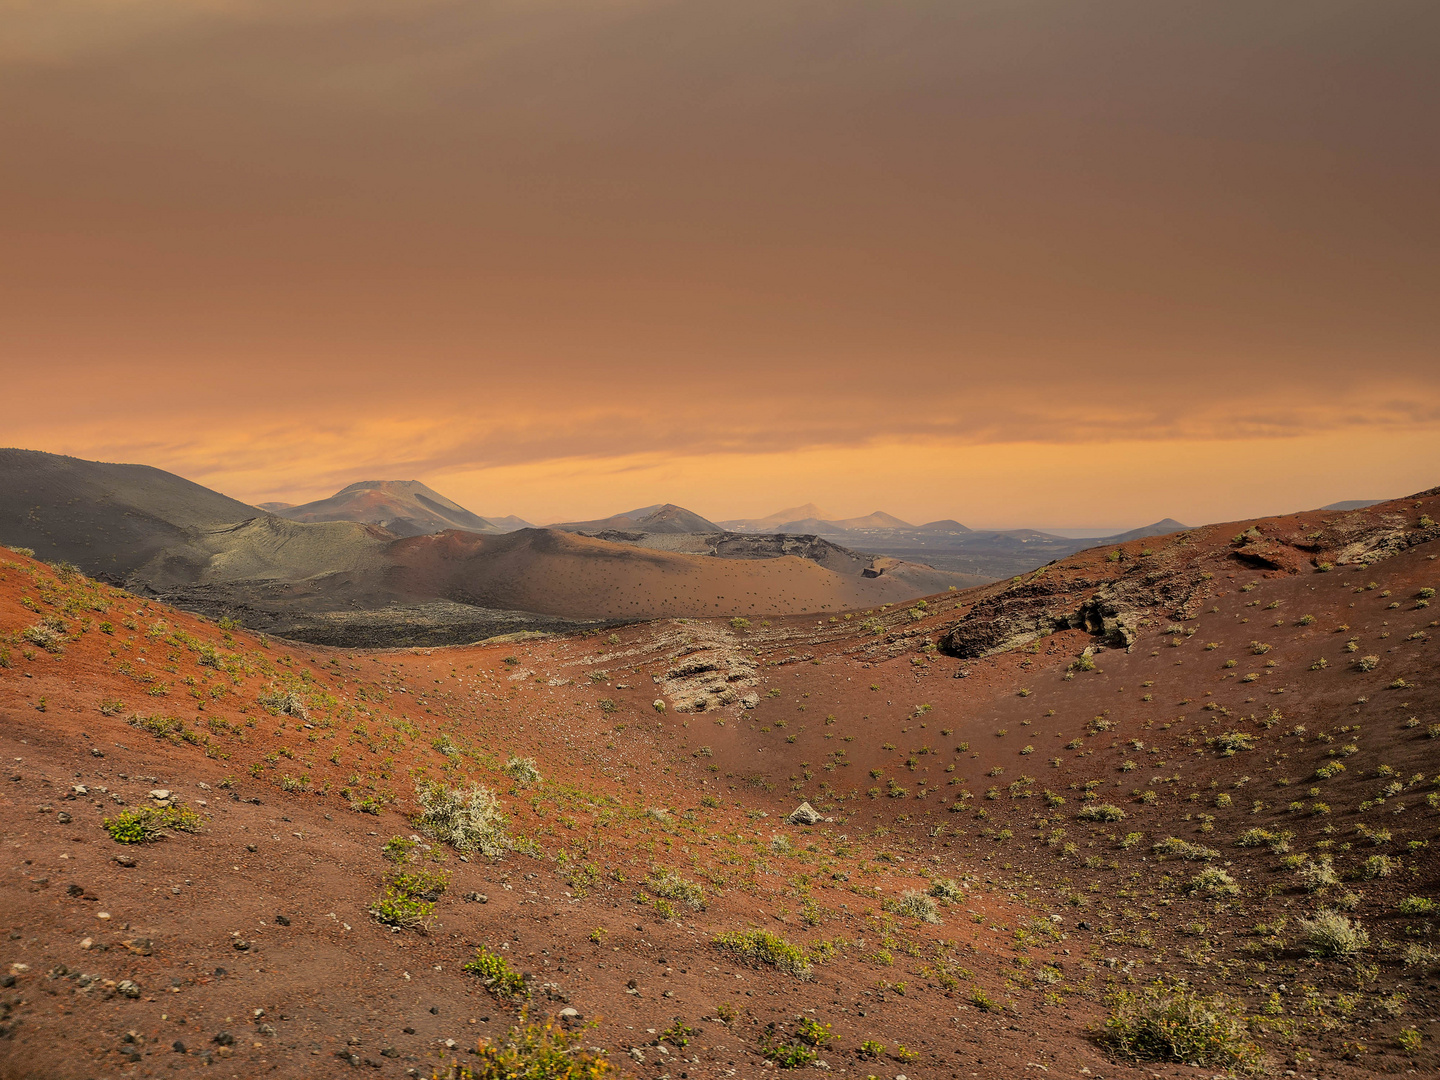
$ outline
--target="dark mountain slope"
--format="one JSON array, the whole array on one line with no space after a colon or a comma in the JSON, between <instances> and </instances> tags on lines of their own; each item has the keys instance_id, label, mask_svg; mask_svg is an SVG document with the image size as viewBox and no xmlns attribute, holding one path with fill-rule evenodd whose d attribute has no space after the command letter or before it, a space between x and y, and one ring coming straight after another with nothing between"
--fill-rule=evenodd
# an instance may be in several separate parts
<instances>
[{"instance_id":1,"label":"dark mountain slope","mask_svg":"<svg viewBox=\"0 0 1440 1080\"><path fill-rule=\"evenodd\" d=\"M168 548L185 544L187 530L264 516L260 510L163 470L141 465L103 463L29 450L0 449L0 542L32 548L43 560L72 562L88 572L120 581Z\"/></svg>"}]
</instances>

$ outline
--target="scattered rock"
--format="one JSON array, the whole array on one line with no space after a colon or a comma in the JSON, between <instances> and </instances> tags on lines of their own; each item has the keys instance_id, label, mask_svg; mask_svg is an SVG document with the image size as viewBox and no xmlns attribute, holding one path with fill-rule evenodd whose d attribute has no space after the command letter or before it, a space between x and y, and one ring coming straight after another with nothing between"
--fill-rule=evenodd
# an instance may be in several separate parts
<instances>
[{"instance_id":1,"label":"scattered rock","mask_svg":"<svg viewBox=\"0 0 1440 1080\"><path fill-rule=\"evenodd\" d=\"M233 1034L227 1031L223 1031L216 1034L213 1038L213 1042L221 1046L230 1046L234 1045L235 1041Z\"/></svg>"},{"instance_id":2,"label":"scattered rock","mask_svg":"<svg viewBox=\"0 0 1440 1080\"><path fill-rule=\"evenodd\" d=\"M122 867L131 868L137 866L137 861L134 856L125 853L121 853L114 856L112 860Z\"/></svg>"},{"instance_id":3,"label":"scattered rock","mask_svg":"<svg viewBox=\"0 0 1440 1080\"><path fill-rule=\"evenodd\" d=\"M172 793L167 789L153 789L148 793L150 798L159 801L168 800Z\"/></svg>"},{"instance_id":4,"label":"scattered rock","mask_svg":"<svg viewBox=\"0 0 1440 1080\"><path fill-rule=\"evenodd\" d=\"M172 1044L172 1050L177 1053L184 1054L187 1052L186 1044L179 1040L175 1040Z\"/></svg>"},{"instance_id":5,"label":"scattered rock","mask_svg":"<svg viewBox=\"0 0 1440 1080\"><path fill-rule=\"evenodd\" d=\"M488 895L479 892L473 891L466 893L463 897L464 901L483 904L488 902Z\"/></svg>"},{"instance_id":6,"label":"scattered rock","mask_svg":"<svg viewBox=\"0 0 1440 1080\"><path fill-rule=\"evenodd\" d=\"M802 802L786 819L789 823L800 825L813 825L824 820L821 814L817 811L806 801Z\"/></svg>"},{"instance_id":7,"label":"scattered rock","mask_svg":"<svg viewBox=\"0 0 1440 1080\"><path fill-rule=\"evenodd\" d=\"M138 999L141 994L141 989L139 985L133 981L127 979L118 983L116 987L116 991L123 996L130 999Z\"/></svg>"},{"instance_id":8,"label":"scattered rock","mask_svg":"<svg viewBox=\"0 0 1440 1080\"><path fill-rule=\"evenodd\" d=\"M105 757L105 753L97 747L91 747L90 752L91 756L97 758L101 758Z\"/></svg>"},{"instance_id":9,"label":"scattered rock","mask_svg":"<svg viewBox=\"0 0 1440 1080\"><path fill-rule=\"evenodd\" d=\"M58 813L56 819L58 824L70 824L74 818L67 812L61 811L63 812Z\"/></svg>"},{"instance_id":10,"label":"scattered rock","mask_svg":"<svg viewBox=\"0 0 1440 1080\"><path fill-rule=\"evenodd\" d=\"M275 924L282 926L291 926L291 920L286 916L282 914L277 914L274 918Z\"/></svg>"}]
</instances>

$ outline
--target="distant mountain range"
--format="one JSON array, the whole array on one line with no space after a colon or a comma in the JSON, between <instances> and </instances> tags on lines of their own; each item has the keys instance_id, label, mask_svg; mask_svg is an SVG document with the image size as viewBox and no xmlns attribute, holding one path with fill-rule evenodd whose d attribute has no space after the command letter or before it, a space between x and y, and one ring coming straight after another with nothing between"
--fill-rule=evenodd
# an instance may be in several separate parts
<instances>
[{"instance_id":1,"label":"distant mountain range","mask_svg":"<svg viewBox=\"0 0 1440 1080\"><path fill-rule=\"evenodd\" d=\"M1014 576L1050 561L1102 543L1114 543L1184 530L1187 526L1170 518L1115 536L1065 537L1030 529L1000 530L976 530L950 518L914 525L880 510L861 517L835 518L823 515L813 503L754 519L733 519L718 523L727 531L739 534L813 535L858 550L926 564L934 567L993 579Z\"/></svg>"},{"instance_id":2,"label":"distant mountain range","mask_svg":"<svg viewBox=\"0 0 1440 1080\"><path fill-rule=\"evenodd\" d=\"M568 532L598 533L606 531L618 531L660 534L697 533L714 533L727 531L721 526L677 505L665 503L645 507L596 520L553 524L547 528Z\"/></svg>"},{"instance_id":3,"label":"distant mountain range","mask_svg":"<svg viewBox=\"0 0 1440 1080\"><path fill-rule=\"evenodd\" d=\"M862 609L980 583L978 578L895 559L863 555L815 538L731 537L712 522L670 503L647 507L596 522L540 530L515 519L484 519L416 481L372 481L351 485L329 499L267 511L148 466L107 464L25 450L0 450L0 544L33 549L43 560L69 562L138 593L283 636L339 645L454 644L523 629L557 630L668 616L759 616ZM610 524L599 536L576 534Z\"/></svg>"}]
</instances>

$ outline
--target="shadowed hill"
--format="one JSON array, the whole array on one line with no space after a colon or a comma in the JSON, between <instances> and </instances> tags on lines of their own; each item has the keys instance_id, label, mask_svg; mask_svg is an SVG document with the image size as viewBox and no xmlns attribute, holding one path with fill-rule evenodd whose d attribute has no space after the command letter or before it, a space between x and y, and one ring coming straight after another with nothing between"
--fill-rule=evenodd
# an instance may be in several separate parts
<instances>
[{"instance_id":1,"label":"shadowed hill","mask_svg":"<svg viewBox=\"0 0 1440 1080\"><path fill-rule=\"evenodd\" d=\"M187 530L264 516L260 510L168 472L144 465L102 463L36 451L0 449L0 542L32 548L43 560L72 562L93 573L121 581L162 552L187 543Z\"/></svg>"}]
</instances>

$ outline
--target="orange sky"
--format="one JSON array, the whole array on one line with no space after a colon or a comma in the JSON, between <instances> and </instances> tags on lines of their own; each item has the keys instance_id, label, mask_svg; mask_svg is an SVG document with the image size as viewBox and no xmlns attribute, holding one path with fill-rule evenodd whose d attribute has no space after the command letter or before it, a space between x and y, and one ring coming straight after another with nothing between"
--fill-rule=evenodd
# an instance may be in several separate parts
<instances>
[{"instance_id":1,"label":"orange sky","mask_svg":"<svg viewBox=\"0 0 1440 1080\"><path fill-rule=\"evenodd\" d=\"M811 499L846 515L882 508L914 521L953 516L972 525L1133 525L1165 515L1196 523L1440 484L1440 62L1440 7L1431 2L1187 3L965 0L902 3L614 0L0 0L0 444L159 465L248 500L314 498L360 478L420 478L478 512L557 521L673 499L713 518L759 515Z\"/></svg>"}]
</instances>

